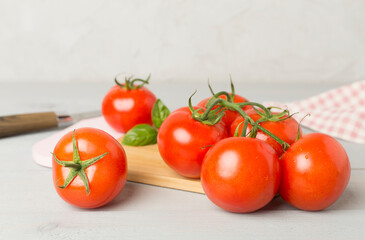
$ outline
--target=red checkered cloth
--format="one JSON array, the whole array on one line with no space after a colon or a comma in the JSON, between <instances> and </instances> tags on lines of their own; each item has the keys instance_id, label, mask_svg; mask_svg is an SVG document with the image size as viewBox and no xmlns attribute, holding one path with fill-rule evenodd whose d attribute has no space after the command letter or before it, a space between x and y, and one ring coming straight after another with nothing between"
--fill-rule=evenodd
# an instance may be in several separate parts
<instances>
[{"instance_id":1,"label":"red checkered cloth","mask_svg":"<svg viewBox=\"0 0 365 240\"><path fill-rule=\"evenodd\" d=\"M294 116L297 121L300 121L307 113L311 114L302 121L302 125L317 131L345 140L356 143L365 144L365 80L340 87L303 100L284 104L269 102L265 103L266 106L275 106L288 109L291 113L298 112Z\"/></svg>"}]
</instances>

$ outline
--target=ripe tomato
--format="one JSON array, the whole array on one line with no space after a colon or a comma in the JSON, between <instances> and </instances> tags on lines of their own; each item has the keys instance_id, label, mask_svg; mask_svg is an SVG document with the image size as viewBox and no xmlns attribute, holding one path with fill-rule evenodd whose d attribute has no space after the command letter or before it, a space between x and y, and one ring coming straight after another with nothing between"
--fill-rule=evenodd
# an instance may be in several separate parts
<instances>
[{"instance_id":1,"label":"ripe tomato","mask_svg":"<svg viewBox=\"0 0 365 240\"><path fill-rule=\"evenodd\" d=\"M211 145L227 136L227 134L224 123L222 121L212 126L206 125L198 121L194 120L191 116L192 113L188 107L183 107L171 113L162 124L158 132L157 140L159 151L163 159L170 167L183 176L193 178L199 178L200 176L201 165L204 157Z\"/></svg>"},{"instance_id":2,"label":"ripe tomato","mask_svg":"<svg viewBox=\"0 0 365 240\"><path fill-rule=\"evenodd\" d=\"M276 122L272 122L268 121L259 123L262 127L266 129L290 145L295 142L297 136L298 130L298 122L292 117L285 120ZM283 147L275 140L271 137L264 133L260 130L258 130L256 138L260 139L268 143L272 146L280 157L284 152ZM239 116L231 124L229 132L229 136L234 136L235 131L239 124L244 121L243 117ZM262 117L252 109L251 109L246 112L255 122ZM241 124L239 128L239 137L243 128L243 124ZM252 125L248 124L247 133L251 131L251 126ZM301 129L299 126L300 132L301 137ZM288 116L284 116L281 118L285 118Z\"/></svg>"},{"instance_id":3,"label":"ripe tomato","mask_svg":"<svg viewBox=\"0 0 365 240\"><path fill-rule=\"evenodd\" d=\"M225 113L225 115L222 120L225 123L227 128L229 128L229 127L234 120L240 115L238 112L230 110L226 110ZM245 98L239 95L235 94L234 97L233 102L238 103L248 102L249 101ZM205 107L206 103L212 98L210 97L205 99L204 99L197 104L198 107ZM246 111L252 108L252 106L246 106L242 107L243 110ZM228 98L224 95L220 95L219 98L226 100ZM219 106L217 106L212 109L215 109Z\"/></svg>"},{"instance_id":4,"label":"ripe tomato","mask_svg":"<svg viewBox=\"0 0 365 240\"><path fill-rule=\"evenodd\" d=\"M144 87L133 89L128 90L118 85L114 85L105 96L102 103L102 113L107 123L116 130L120 132L126 132L136 125L145 123L146 124L152 124L151 116L151 112L156 99L155 95L150 91Z\"/></svg>"},{"instance_id":5,"label":"ripe tomato","mask_svg":"<svg viewBox=\"0 0 365 240\"><path fill-rule=\"evenodd\" d=\"M280 182L280 166L279 159L273 148L264 141L257 139L245 137L231 137L223 140L217 143L209 150L204 159L201 174L201 180L204 191L209 199L218 206L228 211L240 213L252 212L261 208L270 202L277 192Z\"/></svg>"},{"instance_id":6,"label":"ripe tomato","mask_svg":"<svg viewBox=\"0 0 365 240\"><path fill-rule=\"evenodd\" d=\"M72 131L62 137L54 148L53 157L53 179L55 188L58 194L67 202L73 205L83 208L96 208L106 204L113 200L122 190L126 182L127 174L127 169L126 156L123 147L112 136L101 130L93 128L81 128L74 131L74 138Z\"/></svg>"},{"instance_id":7,"label":"ripe tomato","mask_svg":"<svg viewBox=\"0 0 365 240\"><path fill-rule=\"evenodd\" d=\"M347 185L351 174L350 163L346 152L339 142L333 138L327 135L319 133L313 133L304 136L292 145L288 149L283 155L281 159L282 177L279 192L280 196L286 201L292 205L300 209L312 211L321 210L330 206L341 196Z\"/></svg>"}]
</instances>

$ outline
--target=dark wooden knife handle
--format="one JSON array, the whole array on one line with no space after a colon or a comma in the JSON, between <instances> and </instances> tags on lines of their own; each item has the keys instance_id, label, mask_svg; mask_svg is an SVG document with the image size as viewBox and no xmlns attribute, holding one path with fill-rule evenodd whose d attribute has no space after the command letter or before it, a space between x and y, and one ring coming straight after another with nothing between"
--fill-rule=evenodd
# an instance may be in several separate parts
<instances>
[{"instance_id":1,"label":"dark wooden knife handle","mask_svg":"<svg viewBox=\"0 0 365 240\"><path fill-rule=\"evenodd\" d=\"M53 112L43 112L41 113L34 113L26 114L12 115L0 117L0 138L2 137L11 136L23 133L46 129L51 128L59 126L58 125L57 115Z\"/></svg>"}]
</instances>

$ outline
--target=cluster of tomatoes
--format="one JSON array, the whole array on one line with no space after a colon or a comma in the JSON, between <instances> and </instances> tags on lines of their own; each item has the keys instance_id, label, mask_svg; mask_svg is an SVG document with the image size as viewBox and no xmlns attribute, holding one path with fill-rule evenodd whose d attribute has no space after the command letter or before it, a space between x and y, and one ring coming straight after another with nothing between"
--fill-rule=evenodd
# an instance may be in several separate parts
<instances>
[{"instance_id":1,"label":"cluster of tomatoes","mask_svg":"<svg viewBox=\"0 0 365 240\"><path fill-rule=\"evenodd\" d=\"M214 93L211 89L213 96L203 100L193 107L190 97L188 106L180 108L170 113L164 104L159 100L144 86L149 80L127 78L124 84L117 83L104 98L102 109L105 120L114 128L122 132L127 132L123 140L124 144L137 146L157 143L161 156L168 166L181 175L190 178L200 178L204 190L208 198L216 205L228 211L242 213L255 211L265 206L278 194L287 202L300 209L314 211L329 207L339 198L347 186L350 176L350 165L346 152L339 142L326 134L314 133L302 136L300 125L287 110L265 107L259 103L251 102L235 93L233 85L231 93L223 92ZM90 129L80 129L65 136L57 145L54 152L54 179L58 193L67 201L80 207L98 207L112 200L122 189L126 180L126 163L124 151L118 142L102 131ZM66 155L59 149L65 149L73 141L73 148ZM87 134L95 137L86 139Z\"/></svg>"}]
</instances>

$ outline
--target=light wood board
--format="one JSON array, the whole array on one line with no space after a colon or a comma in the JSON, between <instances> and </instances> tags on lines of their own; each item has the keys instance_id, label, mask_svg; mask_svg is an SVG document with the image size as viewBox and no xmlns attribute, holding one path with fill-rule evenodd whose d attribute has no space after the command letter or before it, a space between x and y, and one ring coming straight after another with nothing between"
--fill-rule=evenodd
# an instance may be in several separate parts
<instances>
[{"instance_id":1,"label":"light wood board","mask_svg":"<svg viewBox=\"0 0 365 240\"><path fill-rule=\"evenodd\" d=\"M204 193L199 179L190 179L182 176L177 173L173 170L164 162L159 153L158 149L157 144L152 145L144 146L135 146L137 147L123 145L127 156L128 171L128 175L127 180L129 181L147 184L164 187L199 193ZM117 139L121 143L122 139Z\"/></svg>"}]
</instances>

